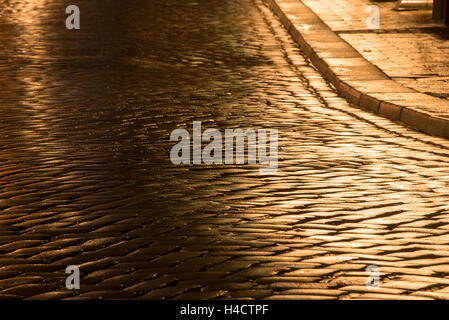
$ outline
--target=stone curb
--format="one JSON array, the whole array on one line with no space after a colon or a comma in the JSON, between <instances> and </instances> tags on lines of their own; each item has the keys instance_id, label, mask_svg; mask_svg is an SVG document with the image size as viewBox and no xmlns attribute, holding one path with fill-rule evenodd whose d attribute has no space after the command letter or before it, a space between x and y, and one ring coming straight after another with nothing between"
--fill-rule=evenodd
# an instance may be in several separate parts
<instances>
[{"instance_id":1,"label":"stone curb","mask_svg":"<svg viewBox=\"0 0 449 320\"><path fill-rule=\"evenodd\" d=\"M367 60L356 50L327 26L313 11L299 0L265 0L269 5L271 9L279 18L290 34L315 66L335 87L340 94L353 104L367 110L381 115L395 121L399 121L423 132L435 136L449 138L449 101L421 93L401 85L390 78L374 65Z\"/></svg>"}]
</instances>

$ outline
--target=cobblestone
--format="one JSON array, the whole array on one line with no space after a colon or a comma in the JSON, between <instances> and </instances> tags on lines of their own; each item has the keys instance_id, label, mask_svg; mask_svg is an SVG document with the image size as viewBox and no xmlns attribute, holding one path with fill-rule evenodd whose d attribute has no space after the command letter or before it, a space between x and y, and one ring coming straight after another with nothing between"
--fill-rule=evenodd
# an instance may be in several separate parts
<instances>
[{"instance_id":1,"label":"cobblestone","mask_svg":"<svg viewBox=\"0 0 449 320\"><path fill-rule=\"evenodd\" d=\"M306 59L262 0L200 0L103 3L79 0L84 23L79 31L69 32L63 28L64 8L56 1L7 4L1 8L0 103L0 298L59 299L238 299L351 299L447 298L449 220L445 217L447 207L449 141L420 134L389 120L354 108L338 95ZM275 128L279 130L279 170L274 176L260 176L258 166L174 166L169 160L171 130L190 127L193 120L201 120L204 126L218 128ZM71 291L64 288L67 265L79 265L81 274L81 289ZM377 265L381 275L379 292L366 289L366 266Z\"/></svg>"}]
</instances>

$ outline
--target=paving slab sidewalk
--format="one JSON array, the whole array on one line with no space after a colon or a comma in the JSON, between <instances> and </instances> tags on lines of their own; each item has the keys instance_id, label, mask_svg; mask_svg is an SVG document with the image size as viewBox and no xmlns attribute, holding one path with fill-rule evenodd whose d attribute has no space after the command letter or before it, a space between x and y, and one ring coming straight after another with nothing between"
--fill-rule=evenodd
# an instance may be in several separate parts
<instances>
[{"instance_id":1,"label":"paving slab sidewalk","mask_svg":"<svg viewBox=\"0 0 449 320\"><path fill-rule=\"evenodd\" d=\"M272 9L277 14L292 36L315 65L335 86L339 92L354 104L394 120L399 121L431 135L449 138L449 29L442 26L441 21L432 20L432 10L406 11L393 11L395 2L382 2L363 0L266 0ZM366 22L370 14L366 9L370 5L378 5L380 16L380 29L370 29Z\"/></svg>"}]
</instances>

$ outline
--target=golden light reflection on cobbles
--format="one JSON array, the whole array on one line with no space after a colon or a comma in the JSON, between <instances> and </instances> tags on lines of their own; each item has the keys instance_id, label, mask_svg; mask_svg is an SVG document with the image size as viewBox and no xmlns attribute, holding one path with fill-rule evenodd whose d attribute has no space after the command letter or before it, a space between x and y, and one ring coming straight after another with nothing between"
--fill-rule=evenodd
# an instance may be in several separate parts
<instances>
[{"instance_id":1,"label":"golden light reflection on cobbles","mask_svg":"<svg viewBox=\"0 0 449 320\"><path fill-rule=\"evenodd\" d=\"M1 12L8 17L0 23L0 53L10 60L0 59L0 175L0 298L165 298L188 299L231 298L447 298L449 265L448 173L448 141L422 135L383 118L355 109L337 95L308 63L262 1L162 1L101 3L79 0L84 19L80 30L68 33L64 26L64 16L39 25L40 34L20 42L22 5L14 4ZM211 128L273 128L279 130L279 168L274 176L261 177L257 166L174 166L170 161L170 131L189 126L196 120ZM81 273L80 290L66 290L66 266L77 265ZM45 1L45 16L56 17L65 10L60 3ZM379 286L366 286L369 266L379 267Z\"/></svg>"}]
</instances>

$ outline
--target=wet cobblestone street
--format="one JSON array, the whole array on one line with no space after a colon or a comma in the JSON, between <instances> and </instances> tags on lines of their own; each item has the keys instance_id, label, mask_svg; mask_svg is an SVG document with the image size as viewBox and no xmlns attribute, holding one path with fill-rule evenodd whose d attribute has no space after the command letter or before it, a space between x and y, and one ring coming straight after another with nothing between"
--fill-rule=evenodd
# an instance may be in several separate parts
<instances>
[{"instance_id":1,"label":"wet cobblestone street","mask_svg":"<svg viewBox=\"0 0 449 320\"><path fill-rule=\"evenodd\" d=\"M59 299L63 298L220 299L252 298L256 299L449 298L449 141L421 134L382 117L357 109L341 98L306 59L262 0L137 0L104 2L80 0L81 30L65 30L65 5L53 0L27 2L5 2L0 10L0 281L0 298ZM260 176L259 165L173 165L170 160L170 132L181 127L191 130L193 121L201 121L204 128L254 128L279 129L279 168L275 175ZM81 273L81 289L72 291L65 288L66 266L79 265ZM366 287L367 266L378 266L381 277L379 289Z\"/></svg>"}]
</instances>

